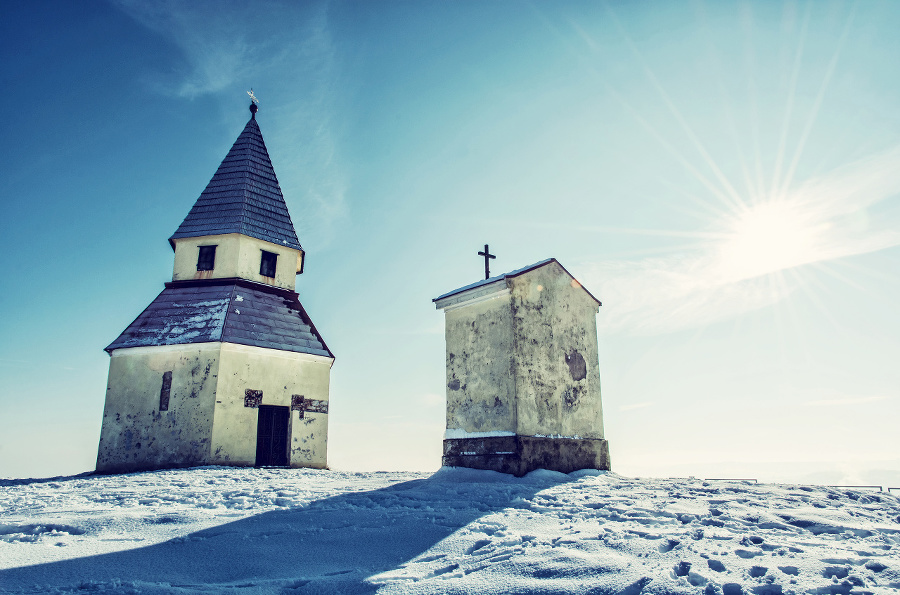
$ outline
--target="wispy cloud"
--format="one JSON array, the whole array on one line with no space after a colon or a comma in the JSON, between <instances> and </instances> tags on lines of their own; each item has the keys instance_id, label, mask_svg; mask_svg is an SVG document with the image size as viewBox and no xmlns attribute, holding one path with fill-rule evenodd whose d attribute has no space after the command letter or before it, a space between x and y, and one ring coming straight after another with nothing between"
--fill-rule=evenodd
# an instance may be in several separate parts
<instances>
[{"instance_id":1,"label":"wispy cloud","mask_svg":"<svg viewBox=\"0 0 900 595\"><path fill-rule=\"evenodd\" d=\"M177 48L184 59L184 65L170 73L144 73L157 92L187 99L210 94L243 92L253 85L261 99L261 120L277 122L277 126L265 127L266 138L284 192L302 243L309 241L320 247L328 242L335 224L346 215L346 178L339 156L339 118L336 113L339 67L329 25L327 1L304 3L269 1L176 2L172 1L113 0L118 7L148 29L158 34ZM302 200L302 205L290 204L296 199Z\"/></svg>"},{"instance_id":2,"label":"wispy cloud","mask_svg":"<svg viewBox=\"0 0 900 595\"><path fill-rule=\"evenodd\" d=\"M235 18L236 3L222 3L220 11L207 3L184 3L171 1L147 2L136 0L113 0L116 5L145 27L161 35L180 49L187 63L185 70L178 72L173 80L165 81L158 90L190 98L224 89L243 77L258 53L258 48L249 37L253 30L247 26L246 16L252 19L253 5L244 4L244 12L248 13Z\"/></svg>"},{"instance_id":3,"label":"wispy cloud","mask_svg":"<svg viewBox=\"0 0 900 595\"><path fill-rule=\"evenodd\" d=\"M634 260L597 262L585 266L584 282L590 287L597 287L612 315L604 317L606 329L653 334L698 326L729 318L779 302L789 296L803 278L789 271L798 267L881 250L900 244L900 221L871 217L868 210L877 204L900 194L900 147L894 147L803 182L794 190L769 202L747 207L697 233L698 247L664 256Z\"/></svg>"},{"instance_id":4,"label":"wispy cloud","mask_svg":"<svg viewBox=\"0 0 900 595\"><path fill-rule=\"evenodd\" d=\"M654 403L650 402L642 402L638 403L630 404L618 407L618 411L628 411L650 407Z\"/></svg>"},{"instance_id":5,"label":"wispy cloud","mask_svg":"<svg viewBox=\"0 0 900 595\"><path fill-rule=\"evenodd\" d=\"M808 401L804 404L812 406L828 407L832 406L859 405L886 400L887 396L870 396L866 397L855 397L843 398L827 399Z\"/></svg>"},{"instance_id":6,"label":"wispy cloud","mask_svg":"<svg viewBox=\"0 0 900 595\"><path fill-rule=\"evenodd\" d=\"M325 2L305 4L301 9L295 4L269 0L260 0L252 3L229 0L214 2L180 2L172 0L147 1L137 0L111 0L115 5L143 26L156 33L179 49L186 64L168 75L158 75L156 89L164 93L189 98L223 90L236 83L243 83L251 74L255 76L287 58L309 57L309 50L324 41L319 31L327 6Z\"/></svg>"}]
</instances>

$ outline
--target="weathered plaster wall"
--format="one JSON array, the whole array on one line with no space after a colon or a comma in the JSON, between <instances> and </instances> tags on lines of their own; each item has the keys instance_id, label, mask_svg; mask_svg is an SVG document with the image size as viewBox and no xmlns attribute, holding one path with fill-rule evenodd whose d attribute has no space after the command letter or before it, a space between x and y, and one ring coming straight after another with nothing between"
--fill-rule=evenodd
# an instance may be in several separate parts
<instances>
[{"instance_id":1,"label":"weathered plaster wall","mask_svg":"<svg viewBox=\"0 0 900 595\"><path fill-rule=\"evenodd\" d=\"M224 234L174 240L176 244L173 275L175 281L186 280L237 277L294 290L296 274L301 270L303 252L240 234ZM197 265L199 246L216 245L214 270L210 271L197 271ZM262 250L278 254L275 278L259 275Z\"/></svg>"},{"instance_id":2,"label":"weathered plaster wall","mask_svg":"<svg viewBox=\"0 0 900 595\"><path fill-rule=\"evenodd\" d=\"M513 324L509 293L504 291L489 299L446 310L447 429L463 429L467 432L516 431L515 385L513 375Z\"/></svg>"},{"instance_id":3,"label":"weathered plaster wall","mask_svg":"<svg viewBox=\"0 0 900 595\"><path fill-rule=\"evenodd\" d=\"M96 470L103 472L114 472L177 466L203 465L210 462L210 439L219 362L219 348L217 343L119 349L112 352ZM160 396L164 373L172 371L167 411L160 411Z\"/></svg>"},{"instance_id":4,"label":"weathered plaster wall","mask_svg":"<svg viewBox=\"0 0 900 595\"><path fill-rule=\"evenodd\" d=\"M546 435L577 436L583 438L604 438L603 427L596 327L597 304L556 262L510 279L515 355L514 373L517 398L517 434L525 436Z\"/></svg>"},{"instance_id":5,"label":"weathered plaster wall","mask_svg":"<svg viewBox=\"0 0 900 595\"><path fill-rule=\"evenodd\" d=\"M263 391L262 405L291 406L291 395L301 395L306 398L327 401L329 397L331 358L227 343L222 343L212 437L212 462L216 464L243 465L255 465L258 409L245 407L245 390L250 389ZM307 467L324 468L327 464L327 414L306 412L301 420L298 411L290 411L290 466L295 467Z\"/></svg>"}]
</instances>

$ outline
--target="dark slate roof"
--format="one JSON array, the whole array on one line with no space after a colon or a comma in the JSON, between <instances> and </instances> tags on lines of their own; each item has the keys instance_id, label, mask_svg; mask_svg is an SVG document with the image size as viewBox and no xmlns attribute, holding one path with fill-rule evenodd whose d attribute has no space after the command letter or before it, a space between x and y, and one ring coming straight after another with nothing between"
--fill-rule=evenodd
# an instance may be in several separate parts
<instances>
[{"instance_id":1,"label":"dark slate roof","mask_svg":"<svg viewBox=\"0 0 900 595\"><path fill-rule=\"evenodd\" d=\"M276 244L302 250L257 122L253 116L244 129L183 222L169 240L174 249L174 239L233 233L239 233Z\"/></svg>"},{"instance_id":2,"label":"dark slate roof","mask_svg":"<svg viewBox=\"0 0 900 595\"><path fill-rule=\"evenodd\" d=\"M554 258L549 258L528 266L506 273L492 277L464 286L441 295L433 299L433 303L445 298L499 281L515 277L528 272L542 267L554 261L560 268L574 280L575 278L565 267ZM602 306L601 302L579 282L579 285L597 304Z\"/></svg>"},{"instance_id":3,"label":"dark slate roof","mask_svg":"<svg viewBox=\"0 0 900 595\"><path fill-rule=\"evenodd\" d=\"M169 282L157 297L105 351L109 352L121 348L212 342L227 342L273 349L333 357L303 308L296 292L240 279L221 279L217 280Z\"/></svg>"}]
</instances>

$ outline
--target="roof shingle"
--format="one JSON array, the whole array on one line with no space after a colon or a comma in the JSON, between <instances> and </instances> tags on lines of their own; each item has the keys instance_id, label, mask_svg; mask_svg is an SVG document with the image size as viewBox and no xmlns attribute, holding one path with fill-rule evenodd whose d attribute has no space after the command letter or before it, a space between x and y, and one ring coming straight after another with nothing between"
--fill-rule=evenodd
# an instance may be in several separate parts
<instances>
[{"instance_id":1,"label":"roof shingle","mask_svg":"<svg viewBox=\"0 0 900 595\"><path fill-rule=\"evenodd\" d=\"M109 352L121 348L184 344L220 341L280 350L334 357L302 307L296 292L240 279L218 279L214 280L170 282L157 297L105 351Z\"/></svg>"},{"instance_id":2,"label":"roof shingle","mask_svg":"<svg viewBox=\"0 0 900 595\"><path fill-rule=\"evenodd\" d=\"M179 238L238 233L280 245L302 250L258 125L255 118L251 118L201 195L187 216L169 240L174 249L174 240Z\"/></svg>"}]
</instances>

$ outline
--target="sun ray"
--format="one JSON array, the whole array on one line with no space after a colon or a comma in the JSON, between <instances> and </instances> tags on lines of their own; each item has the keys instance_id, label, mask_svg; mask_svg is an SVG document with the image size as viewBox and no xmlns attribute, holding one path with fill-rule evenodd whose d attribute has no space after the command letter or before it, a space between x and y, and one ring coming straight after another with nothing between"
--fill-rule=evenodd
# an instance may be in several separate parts
<instances>
[{"instance_id":1,"label":"sun ray","mask_svg":"<svg viewBox=\"0 0 900 595\"><path fill-rule=\"evenodd\" d=\"M857 273L865 275L872 279L883 282L889 282L898 283L898 276L892 272L885 272L867 266L863 266L851 260L845 259L831 261L833 266L841 266Z\"/></svg>"},{"instance_id":2,"label":"sun ray","mask_svg":"<svg viewBox=\"0 0 900 595\"><path fill-rule=\"evenodd\" d=\"M672 156L680 163L705 187L715 196L721 200L724 204L733 208L741 206L733 201L693 166L688 160L657 132L653 126L651 125L613 89L604 83L607 89L644 129Z\"/></svg>"},{"instance_id":3,"label":"sun ray","mask_svg":"<svg viewBox=\"0 0 900 595\"><path fill-rule=\"evenodd\" d=\"M744 1L740 6L742 30L744 34L743 38L744 58L747 86L747 93L750 110L750 123L751 137L753 141L754 156L755 194L757 200L761 197L765 186L760 138L759 133L759 114L757 97L758 93L754 77L756 66L754 49L755 45L753 37L754 25L753 21L752 4Z\"/></svg>"},{"instance_id":4,"label":"sun ray","mask_svg":"<svg viewBox=\"0 0 900 595\"><path fill-rule=\"evenodd\" d=\"M816 269L838 280L859 291L865 291L864 287L858 283L839 273L826 263L822 262L818 262L816 263L812 263Z\"/></svg>"},{"instance_id":5,"label":"sun ray","mask_svg":"<svg viewBox=\"0 0 900 595\"><path fill-rule=\"evenodd\" d=\"M643 46L626 31L611 8L606 7L617 42L627 47L639 74L658 99L656 110L647 111L616 87L613 79L603 75L612 67L601 43L578 22L572 21L565 37L552 22L549 26L598 84L702 189L692 193L689 186L658 178L676 203L687 206L678 211L706 223L699 232L622 227L579 225L566 228L591 233L640 235L673 239L664 246L627 252L636 268L621 270L625 286L657 283L674 297L638 304L624 313L635 331L699 327L698 333L723 316L741 320L740 313L772 304L778 336L798 333L803 320L795 299L798 287L824 315L827 311L816 268L803 266L839 258L848 251L869 252L887 245L881 235L867 239L840 231L846 211L883 199L882 195L866 201L862 194L890 190L889 159L861 160L862 165L849 164L835 174L810 178L794 192L798 168L848 41L853 22L845 23L809 112L800 114L805 65L810 59L816 5L811 0L801 4L790 36L784 36L781 74L788 78L781 87L785 102L775 120L781 120L781 129L776 129L777 157L774 162L763 159L759 74L753 4L741 4L745 89L750 118L738 118L721 71L715 78L725 121L721 131L731 136L736 179L741 194L719 166L689 122L642 53ZM721 70L722 66L708 20L712 14L704 3L696 11L703 25L709 62L706 67ZM735 308L721 304L739 294L746 283L746 303ZM657 114L677 127L674 135L651 117ZM738 131L748 127L741 145ZM701 158L684 151L695 148Z\"/></svg>"},{"instance_id":6,"label":"sun ray","mask_svg":"<svg viewBox=\"0 0 900 595\"><path fill-rule=\"evenodd\" d=\"M852 271L869 276L880 281L884 281L897 282L897 276L878 272L868 267L860 266L844 260L830 262L822 266L829 267L843 267L848 268ZM896 309L896 302L891 297L887 296L880 292L871 291L870 289L860 288L865 294L868 299L875 300L884 307L888 309ZM856 285L850 285L856 287Z\"/></svg>"},{"instance_id":7,"label":"sun ray","mask_svg":"<svg viewBox=\"0 0 900 595\"><path fill-rule=\"evenodd\" d=\"M775 331L777 338L777 343L779 350L779 358L782 365L787 365L788 361L784 337L786 336L784 321L782 317L781 308L777 307L771 308ZM774 297L773 302L777 305L778 301L775 293L777 275L770 274L763 277L767 283L770 293Z\"/></svg>"},{"instance_id":8,"label":"sun ray","mask_svg":"<svg viewBox=\"0 0 900 595\"><path fill-rule=\"evenodd\" d=\"M787 298L780 301L775 307L781 306L785 310L787 323L792 331L791 336L801 336L801 328L800 319L791 296L794 289L793 285L788 280L788 276L793 269L785 269L774 272L771 276L781 295L787 296Z\"/></svg>"},{"instance_id":9,"label":"sun ray","mask_svg":"<svg viewBox=\"0 0 900 595\"><path fill-rule=\"evenodd\" d=\"M777 273L780 282L787 291L794 291L789 287L795 287L798 283L802 283L802 274L800 269L786 269ZM799 337L803 336L802 326L800 321L800 317L795 300L787 298L784 302L794 329L794 336ZM802 351L803 359L808 363L812 362L812 358L811 353L806 342L800 342L800 348ZM789 284L788 276L794 283Z\"/></svg>"},{"instance_id":10,"label":"sun ray","mask_svg":"<svg viewBox=\"0 0 900 595\"><path fill-rule=\"evenodd\" d=\"M812 6L812 1L808 0L800 32L791 75L779 142L774 163L774 169L769 192L770 196L775 197L780 184L781 171L787 140L787 136L793 111L796 89L809 22L811 18Z\"/></svg>"},{"instance_id":11,"label":"sun ray","mask_svg":"<svg viewBox=\"0 0 900 595\"><path fill-rule=\"evenodd\" d=\"M656 237L680 238L694 240L693 242L684 242L673 245L628 252L632 254L647 254L668 253L701 249L708 249L711 241L721 241L726 237L719 232L685 231L599 226L593 225L573 225L569 223L538 222L521 220L517 221L507 219L497 220L485 219L480 223L490 226L499 224L508 225L512 224L522 228L557 229L594 233L634 235ZM441 219L446 222L446 217Z\"/></svg>"},{"instance_id":12,"label":"sun ray","mask_svg":"<svg viewBox=\"0 0 900 595\"><path fill-rule=\"evenodd\" d=\"M830 142L830 147L824 151L814 167L810 168L808 177L813 178L821 176L830 166L835 160L836 156L841 154L845 155L852 154L855 149L848 152L848 144L854 133L858 129L862 112L858 110L852 118L847 120L847 126L843 127L841 131L834 136ZM865 143L869 145L872 141L869 137Z\"/></svg>"},{"instance_id":13,"label":"sun ray","mask_svg":"<svg viewBox=\"0 0 900 595\"><path fill-rule=\"evenodd\" d=\"M849 16L846 20L845 25L827 69L808 117L784 180L780 190L781 195L786 193L792 183L795 172L814 124L826 92L832 78L855 16L857 4L854 4Z\"/></svg>"},{"instance_id":14,"label":"sun ray","mask_svg":"<svg viewBox=\"0 0 900 595\"><path fill-rule=\"evenodd\" d=\"M621 24L611 7L606 5L607 11L620 32L629 48L641 66L645 74L669 110L713 173L715 177L722 186L726 192L717 194L725 197L730 200L731 206L739 210L745 206L743 201L731 183L723 173L678 109L653 72L627 32Z\"/></svg>"},{"instance_id":15,"label":"sun ray","mask_svg":"<svg viewBox=\"0 0 900 595\"><path fill-rule=\"evenodd\" d=\"M693 347L699 344L700 340L711 325L711 322L705 322L698 326L685 343L684 347Z\"/></svg>"},{"instance_id":16,"label":"sun ray","mask_svg":"<svg viewBox=\"0 0 900 595\"><path fill-rule=\"evenodd\" d=\"M674 195L679 195L686 199L683 203L672 203L668 207L671 211L685 215L700 224L711 226L718 222L726 219L732 214L709 207L709 203L692 193L673 190Z\"/></svg>"},{"instance_id":17,"label":"sun ray","mask_svg":"<svg viewBox=\"0 0 900 595\"><path fill-rule=\"evenodd\" d=\"M547 20L543 19L550 30L555 33L577 58L584 63L587 71L594 75L606 91L672 156L680 163L714 196L730 209L730 212L746 208L745 203L712 159L695 134L681 115L644 61L642 56L608 6L607 10L611 15L618 28L641 63L645 72L660 93L674 115L720 181L725 187L725 193L692 164L645 119L601 74L594 64L584 58L582 52L577 51L559 31ZM591 37L577 22L569 23L591 52L597 54L597 46Z\"/></svg>"},{"instance_id":18,"label":"sun ray","mask_svg":"<svg viewBox=\"0 0 900 595\"><path fill-rule=\"evenodd\" d=\"M674 147L660 135L656 129L614 88L591 61L586 59L583 52L577 50L571 42L538 10L536 6L531 6L537 15L541 19L551 32L555 34L563 45L569 49L570 53L584 65L586 71L593 75L607 93L611 96L674 158L680 163L705 187L717 198L732 209L736 206L733 200L725 193L702 174ZM597 46L591 37L578 23L573 21L569 24L593 54L597 54ZM617 25L630 44L630 40L616 19ZM742 204L738 196L737 201L738 205ZM607 9L611 14L611 9L607 5Z\"/></svg>"},{"instance_id":19,"label":"sun ray","mask_svg":"<svg viewBox=\"0 0 900 595\"><path fill-rule=\"evenodd\" d=\"M713 65L714 74L712 78L716 81L719 94L721 107L724 111L727 124L734 146L735 153L738 159L743 177L748 199L751 204L755 202L758 194L753 185L747 158L744 152L741 141L741 137L738 133L731 104L731 97L725 88L722 64L719 58L719 53L712 38L711 31L703 1L695 4L695 10L698 14L701 22L705 40L708 48L707 53L709 58Z\"/></svg>"},{"instance_id":20,"label":"sun ray","mask_svg":"<svg viewBox=\"0 0 900 595\"><path fill-rule=\"evenodd\" d=\"M578 229L608 233L621 233L633 235L637 235L686 238L708 240L720 240L727 237L724 233L715 232L666 230L617 227L611 227L584 225L576 226L566 225L566 229Z\"/></svg>"},{"instance_id":21,"label":"sun ray","mask_svg":"<svg viewBox=\"0 0 900 595\"><path fill-rule=\"evenodd\" d=\"M804 292L819 312L831 325L833 330L839 333L843 331L843 327L835 318L830 311L828 307L819 297L813 289L817 289L823 294L828 294L828 289L816 275L809 275L805 278L807 282L799 285L800 289Z\"/></svg>"}]
</instances>

